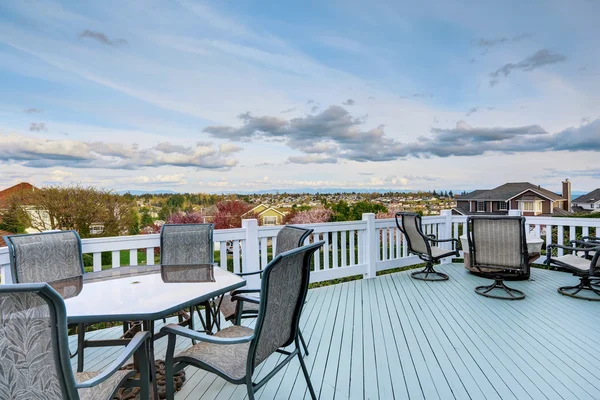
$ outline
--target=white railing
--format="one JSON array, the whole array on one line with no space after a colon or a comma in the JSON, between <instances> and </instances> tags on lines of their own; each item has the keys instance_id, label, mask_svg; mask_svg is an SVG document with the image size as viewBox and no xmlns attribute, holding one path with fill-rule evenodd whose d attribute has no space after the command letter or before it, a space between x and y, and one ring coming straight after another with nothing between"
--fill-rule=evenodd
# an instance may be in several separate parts
<instances>
[{"instance_id":1,"label":"white railing","mask_svg":"<svg viewBox=\"0 0 600 400\"><path fill-rule=\"evenodd\" d=\"M325 244L314 256L314 269L311 275L311 282L317 282L359 275L365 278L374 278L379 271L422 263L417 256L409 255L405 239L397 227L394 219L375 220L375 214L363 214L362 220L358 221L311 224L303 225L315 230L307 242L323 240ZM264 268L274 255L273 250L276 246L276 236L281 226L259 227L256 220L244 220L240 229L214 230L214 241L220 267L235 272L248 272ZM159 234L82 239L83 254L92 254L92 271L121 267L121 252L129 250L129 260L125 265L153 265L155 261L155 250L160 247ZM568 241L577 237L600 234L600 219L536 217L526 217L527 232L531 235L545 238L546 245ZM440 216L423 217L425 234L432 234L441 239L456 238L465 233L467 216L452 216L451 211L444 210ZM0 265L3 282L11 282L8 251L6 247L0 247ZM102 265L102 253L111 252L111 265ZM253 286L258 284L259 276L251 276L248 283ZM444 242L443 247L450 249L454 244ZM447 258L444 263L452 261Z\"/></svg>"}]
</instances>

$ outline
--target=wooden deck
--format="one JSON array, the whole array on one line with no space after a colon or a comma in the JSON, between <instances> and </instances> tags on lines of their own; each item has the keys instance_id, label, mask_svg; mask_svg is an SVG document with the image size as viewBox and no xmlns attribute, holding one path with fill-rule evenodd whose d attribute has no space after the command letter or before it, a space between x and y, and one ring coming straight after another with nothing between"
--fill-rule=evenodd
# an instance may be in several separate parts
<instances>
[{"instance_id":1,"label":"wooden deck","mask_svg":"<svg viewBox=\"0 0 600 400\"><path fill-rule=\"evenodd\" d=\"M532 269L532 281L512 282L511 286L526 292L526 299L512 302L485 298L474 293L474 287L491 281L470 275L461 264L450 264L439 268L451 276L447 282L424 282L411 279L408 271L310 290L301 323L303 334L309 343L310 355L305 358L316 391L321 399L562 399L600 399L600 362L595 344L600 329L600 304L561 296L556 290L558 286L577 283L577 278L567 273ZM213 375L189 367L186 383L175 399L242 399L246 397L245 386L236 387ZM309 398L298 361L293 361L256 394L259 399L296 399ZM86 370L99 370L112 361L119 348L94 348L86 350ZM274 355L259 366L255 376L262 377L278 360L280 355ZM118 336L120 327L89 333L89 336ZM166 338L156 342L157 355L162 357L166 348ZM190 346L189 340L181 340L178 346Z\"/></svg>"}]
</instances>

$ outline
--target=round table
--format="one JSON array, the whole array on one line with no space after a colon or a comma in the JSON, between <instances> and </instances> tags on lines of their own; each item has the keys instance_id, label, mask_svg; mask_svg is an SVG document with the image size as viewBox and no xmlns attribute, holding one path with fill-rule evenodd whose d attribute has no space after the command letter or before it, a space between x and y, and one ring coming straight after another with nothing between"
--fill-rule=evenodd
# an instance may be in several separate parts
<instances>
[{"instance_id":1,"label":"round table","mask_svg":"<svg viewBox=\"0 0 600 400\"><path fill-rule=\"evenodd\" d=\"M524 280L530 278L530 271L529 264L541 256L541 249L544 242L543 239L530 235L526 235L526 239L529 257L528 264L524 271L516 273L507 272L503 274L504 279L511 280ZM481 269L470 267L469 249L470 249L466 233L460 236L460 239L464 253L464 262L465 268L469 270L472 273L479 276L492 279L498 275L497 269L481 268Z\"/></svg>"}]
</instances>

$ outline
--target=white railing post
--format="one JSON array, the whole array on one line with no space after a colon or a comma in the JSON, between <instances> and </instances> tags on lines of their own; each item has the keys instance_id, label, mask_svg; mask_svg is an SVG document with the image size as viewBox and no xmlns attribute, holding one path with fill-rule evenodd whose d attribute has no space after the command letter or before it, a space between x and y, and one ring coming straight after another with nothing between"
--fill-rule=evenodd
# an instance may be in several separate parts
<instances>
[{"instance_id":1,"label":"white railing post","mask_svg":"<svg viewBox=\"0 0 600 400\"><path fill-rule=\"evenodd\" d=\"M251 272L259 270L259 246L258 227L258 223L256 219L244 219L242 222L242 226L245 230L246 237L245 240L245 254L243 254L242 267L244 272ZM247 277L247 282L248 288L260 288L260 278L258 274Z\"/></svg>"},{"instance_id":2,"label":"white railing post","mask_svg":"<svg viewBox=\"0 0 600 400\"><path fill-rule=\"evenodd\" d=\"M376 273L377 253L379 249L379 239L375 225L375 213L362 213L362 220L367 222L367 228L364 235L365 239L364 250L365 248L365 259L367 266L367 271L364 275L364 279L376 278Z\"/></svg>"},{"instance_id":3,"label":"white railing post","mask_svg":"<svg viewBox=\"0 0 600 400\"><path fill-rule=\"evenodd\" d=\"M445 218L445 220L443 228L441 232L442 237L437 239L448 239L452 238L452 210L441 210L440 215ZM447 257L443 259L442 258L441 263L444 264L448 264L452 262L452 257ZM451 241L446 243L443 243L443 247L449 250L453 250Z\"/></svg>"},{"instance_id":4,"label":"white railing post","mask_svg":"<svg viewBox=\"0 0 600 400\"><path fill-rule=\"evenodd\" d=\"M13 283L11 271L10 264L4 264L0 266L0 271L2 279L1 284L8 284Z\"/></svg>"}]
</instances>

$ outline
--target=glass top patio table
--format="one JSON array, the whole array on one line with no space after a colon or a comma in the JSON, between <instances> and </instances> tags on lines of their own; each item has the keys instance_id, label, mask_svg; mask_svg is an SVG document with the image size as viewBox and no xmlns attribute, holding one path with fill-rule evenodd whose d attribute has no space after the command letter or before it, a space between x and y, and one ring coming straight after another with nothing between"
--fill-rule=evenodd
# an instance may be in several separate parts
<instances>
[{"instance_id":1,"label":"glass top patio table","mask_svg":"<svg viewBox=\"0 0 600 400\"><path fill-rule=\"evenodd\" d=\"M163 278L160 266L124 267L119 269L85 274L81 290L78 295L65 299L68 323L92 323L136 320L145 321L158 320L182 309L202 303L245 285L246 281L234 274L217 267L214 268L214 282L170 282Z\"/></svg>"}]
</instances>

